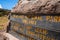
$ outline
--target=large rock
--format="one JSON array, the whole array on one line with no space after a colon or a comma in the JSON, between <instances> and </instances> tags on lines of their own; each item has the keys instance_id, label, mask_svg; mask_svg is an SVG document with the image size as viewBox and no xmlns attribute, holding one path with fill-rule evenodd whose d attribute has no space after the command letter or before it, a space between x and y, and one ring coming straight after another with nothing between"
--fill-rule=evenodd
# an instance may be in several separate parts
<instances>
[{"instance_id":1,"label":"large rock","mask_svg":"<svg viewBox=\"0 0 60 40\"><path fill-rule=\"evenodd\" d=\"M3 35L4 33L5 32L0 32L0 40L9 40L9 38L7 38L7 37Z\"/></svg>"},{"instance_id":2,"label":"large rock","mask_svg":"<svg viewBox=\"0 0 60 40\"><path fill-rule=\"evenodd\" d=\"M60 14L60 0L20 0L16 6L11 10L11 12L15 13L19 13L22 14L20 13L25 14Z\"/></svg>"}]
</instances>

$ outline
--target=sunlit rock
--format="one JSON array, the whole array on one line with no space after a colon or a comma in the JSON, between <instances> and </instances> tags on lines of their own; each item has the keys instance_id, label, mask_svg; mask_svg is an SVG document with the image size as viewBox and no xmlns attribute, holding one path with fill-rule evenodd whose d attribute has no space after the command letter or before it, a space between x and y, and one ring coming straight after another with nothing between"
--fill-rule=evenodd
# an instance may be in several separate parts
<instances>
[{"instance_id":1,"label":"sunlit rock","mask_svg":"<svg viewBox=\"0 0 60 40\"><path fill-rule=\"evenodd\" d=\"M16 13L29 14L59 14L60 12L60 0L20 0L16 6L11 10L11 12Z\"/></svg>"}]
</instances>

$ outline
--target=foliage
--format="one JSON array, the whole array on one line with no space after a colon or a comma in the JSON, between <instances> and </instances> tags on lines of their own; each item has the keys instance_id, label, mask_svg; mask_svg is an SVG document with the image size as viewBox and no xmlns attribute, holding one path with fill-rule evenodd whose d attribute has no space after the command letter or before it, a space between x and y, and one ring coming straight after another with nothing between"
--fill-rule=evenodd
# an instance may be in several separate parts
<instances>
[{"instance_id":1,"label":"foliage","mask_svg":"<svg viewBox=\"0 0 60 40\"><path fill-rule=\"evenodd\" d=\"M8 15L10 11L11 10L1 9L0 10L0 16Z\"/></svg>"}]
</instances>

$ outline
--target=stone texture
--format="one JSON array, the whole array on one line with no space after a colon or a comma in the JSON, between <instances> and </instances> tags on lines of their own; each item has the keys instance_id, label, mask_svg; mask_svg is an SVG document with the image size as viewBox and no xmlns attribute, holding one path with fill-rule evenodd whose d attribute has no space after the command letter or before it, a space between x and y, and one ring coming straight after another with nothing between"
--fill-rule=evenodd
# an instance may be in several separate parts
<instances>
[{"instance_id":1,"label":"stone texture","mask_svg":"<svg viewBox=\"0 0 60 40\"><path fill-rule=\"evenodd\" d=\"M11 12L16 13L29 14L60 14L60 0L20 0L16 6L11 10Z\"/></svg>"},{"instance_id":2,"label":"stone texture","mask_svg":"<svg viewBox=\"0 0 60 40\"><path fill-rule=\"evenodd\" d=\"M3 32L0 32L0 40L10 40L5 36L3 34Z\"/></svg>"}]
</instances>

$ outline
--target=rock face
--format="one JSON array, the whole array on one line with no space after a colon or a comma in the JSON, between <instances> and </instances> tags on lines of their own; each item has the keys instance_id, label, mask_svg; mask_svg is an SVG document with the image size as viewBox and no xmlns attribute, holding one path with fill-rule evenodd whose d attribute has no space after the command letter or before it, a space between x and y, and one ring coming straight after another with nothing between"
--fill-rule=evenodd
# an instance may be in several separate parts
<instances>
[{"instance_id":1,"label":"rock face","mask_svg":"<svg viewBox=\"0 0 60 40\"><path fill-rule=\"evenodd\" d=\"M2 34L4 33L2 32L0 32L0 40L9 40L9 38L8 38Z\"/></svg>"},{"instance_id":2,"label":"rock face","mask_svg":"<svg viewBox=\"0 0 60 40\"><path fill-rule=\"evenodd\" d=\"M60 14L60 0L20 0L16 6L10 11L16 13L29 14Z\"/></svg>"}]
</instances>

